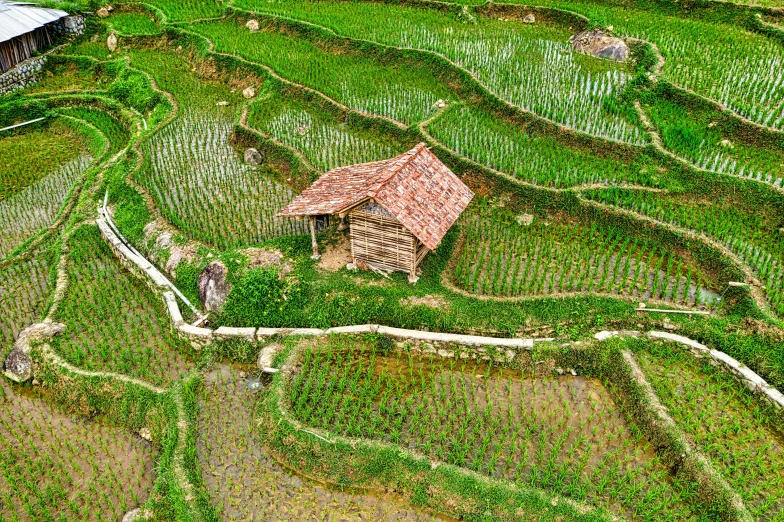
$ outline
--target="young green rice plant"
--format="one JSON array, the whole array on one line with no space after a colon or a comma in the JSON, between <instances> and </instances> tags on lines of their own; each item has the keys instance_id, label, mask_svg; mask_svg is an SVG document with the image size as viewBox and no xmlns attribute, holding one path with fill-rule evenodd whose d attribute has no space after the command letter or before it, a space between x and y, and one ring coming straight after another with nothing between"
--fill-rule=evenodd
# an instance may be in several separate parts
<instances>
[{"instance_id":1,"label":"young green rice plant","mask_svg":"<svg viewBox=\"0 0 784 522\"><path fill-rule=\"evenodd\" d=\"M21 393L4 379L0 379L0 503L0 520L27 522L43 520L79 520L99 522L121 519L126 512L143 504L152 491L156 452L151 444L121 428L103 425L98 422L68 415L47 404L44 398L35 393Z\"/></svg>"},{"instance_id":2,"label":"young green rice plant","mask_svg":"<svg viewBox=\"0 0 784 522\"><path fill-rule=\"evenodd\" d=\"M251 61L266 65L288 80L314 89L358 111L390 118L407 123L414 123L425 119L436 110L435 104L439 99L448 100L455 97L450 90L439 82L432 72L414 62L386 63L347 49L331 49L325 42L314 43L301 37L297 38L281 28L266 26L252 34L239 19L194 24L191 29L211 39L215 44L216 51L240 56Z\"/></svg>"},{"instance_id":3,"label":"young green rice plant","mask_svg":"<svg viewBox=\"0 0 784 522\"><path fill-rule=\"evenodd\" d=\"M784 443L753 395L739 384L728 374L676 347L649 342L646 351L639 351L638 359L655 391L678 425L708 458L741 497L754 516L761 521L784 520Z\"/></svg>"},{"instance_id":4,"label":"young green rice plant","mask_svg":"<svg viewBox=\"0 0 784 522\"><path fill-rule=\"evenodd\" d=\"M615 185L624 183L653 186L661 185L662 172L654 159L643 153L630 153L623 157L616 155L599 155L570 146L567 141L544 135L533 135L524 129L502 120L474 105L452 107L428 125L428 129L435 138L454 151L475 161L533 184L561 188L593 184Z\"/></svg>"},{"instance_id":5,"label":"young green rice plant","mask_svg":"<svg viewBox=\"0 0 784 522\"><path fill-rule=\"evenodd\" d=\"M133 63L153 74L163 88L172 92L181 104L181 113L177 119L155 134L142 145L148 157L136 179L150 190L164 215L190 237L224 248L251 244L282 235L303 233L306 229L300 220L274 217L293 197L292 190L265 171L246 165L230 144L235 105L217 106L218 101L238 101L238 95L231 92L225 83L202 79L193 74L192 65L180 54L137 49L133 55Z\"/></svg>"},{"instance_id":6,"label":"young green rice plant","mask_svg":"<svg viewBox=\"0 0 784 522\"><path fill-rule=\"evenodd\" d=\"M0 200L0 258L7 255L29 238L52 223L62 208L67 196L71 191L76 181L92 162L90 155L82 155L66 163L44 177L11 196Z\"/></svg>"},{"instance_id":7,"label":"young green rice plant","mask_svg":"<svg viewBox=\"0 0 784 522\"><path fill-rule=\"evenodd\" d=\"M187 372L191 365L181 351L185 345L171 333L169 316L161 299L153 295L141 281L124 269L94 226L84 226L76 231L69 242L70 256L68 263L69 287L55 319L66 324L66 330L54 343L56 351L71 363L84 369L114 372L141 378L156 384L171 383Z\"/></svg>"},{"instance_id":8,"label":"young green rice plant","mask_svg":"<svg viewBox=\"0 0 784 522\"><path fill-rule=\"evenodd\" d=\"M255 374L245 378L240 377L247 367L220 365L205 375L203 390L199 399L199 435L195 447L206 487L223 520L267 521L280 519L299 520L334 520L339 519L384 521L391 520L423 521L439 520L402 503L399 499L386 495L356 494L318 486L306 481L280 465L258 437L256 402L263 391L251 387L257 383Z\"/></svg>"},{"instance_id":9,"label":"young green rice plant","mask_svg":"<svg viewBox=\"0 0 784 522\"><path fill-rule=\"evenodd\" d=\"M712 193L711 198L676 195L665 197L661 195L645 194L640 191L633 192L615 188L610 188L586 192L589 198L636 212L650 217L661 222L689 229L721 243L735 253L764 281L767 298L774 309L780 313L784 312L784 244L781 240L781 232L776 229L778 216L767 216L770 209L754 201L754 196L740 193L735 196L722 197ZM755 213L746 212L753 204Z\"/></svg>"},{"instance_id":10,"label":"young green rice plant","mask_svg":"<svg viewBox=\"0 0 784 522\"><path fill-rule=\"evenodd\" d=\"M496 211L467 216L464 221L465 242L456 264L455 279L462 288L481 295L508 296L541 296L580 293L598 293L643 300L660 300L683 306L713 308L716 296L708 288L708 283L696 268L689 266L673 253L621 233L603 231L597 227L583 227L574 223L550 224L538 219L528 226L518 223L511 214Z\"/></svg>"},{"instance_id":11,"label":"young green rice plant","mask_svg":"<svg viewBox=\"0 0 784 522\"><path fill-rule=\"evenodd\" d=\"M443 11L381 3L305 2L284 1L273 4L259 0L239 0L236 5L249 9L303 19L333 29L343 36L369 40L398 47L419 49L439 53L473 74L492 91L504 100L562 124L593 135L634 143L644 143L647 139L642 131L624 119L620 113L608 109L628 80L628 74L622 65L575 54L568 40L570 34L568 28L551 24L525 24L519 21L476 18L469 24Z\"/></svg>"},{"instance_id":12,"label":"young green rice plant","mask_svg":"<svg viewBox=\"0 0 784 522\"><path fill-rule=\"evenodd\" d=\"M226 2L223 0L149 0L148 4L156 7L165 13L168 22L174 23L181 22L187 22L207 18L216 18L224 15L226 8Z\"/></svg>"},{"instance_id":13,"label":"young green rice plant","mask_svg":"<svg viewBox=\"0 0 784 522\"><path fill-rule=\"evenodd\" d=\"M52 241L46 241L30 255L22 258L17 258L0 266L0 279L4 282L0 287L0 308L3 312L0 316L0 357L5 357L20 331L43 317L52 283L50 275L57 258L55 247Z\"/></svg>"},{"instance_id":14,"label":"young green rice plant","mask_svg":"<svg viewBox=\"0 0 784 522\"><path fill-rule=\"evenodd\" d=\"M385 441L422 453L435 460L443 461L500 479L544 489L599 506L630 520L698 520L687 501L693 493L685 484L673 481L650 447L627 422L615 406L607 389L597 380L567 377L525 378L520 371L463 359L446 360L425 352L397 351L388 355L378 355L372 342L332 338L306 354L289 387L290 408L300 422L342 435ZM653 494L658 499L656 504L647 502Z\"/></svg>"},{"instance_id":15,"label":"young green rice plant","mask_svg":"<svg viewBox=\"0 0 784 522\"><path fill-rule=\"evenodd\" d=\"M300 151L308 157L317 169L325 172L336 167L386 159L404 152L405 148L401 143L374 132L355 129L338 120L333 116L297 100L274 95L253 105L248 120L249 125L260 130L279 141Z\"/></svg>"}]
</instances>

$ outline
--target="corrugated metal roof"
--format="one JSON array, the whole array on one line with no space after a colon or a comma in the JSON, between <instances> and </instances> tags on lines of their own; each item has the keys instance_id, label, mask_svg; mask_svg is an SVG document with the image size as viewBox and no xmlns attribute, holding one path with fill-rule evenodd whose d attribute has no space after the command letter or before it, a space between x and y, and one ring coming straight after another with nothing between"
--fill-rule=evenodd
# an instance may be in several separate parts
<instances>
[{"instance_id":1,"label":"corrugated metal roof","mask_svg":"<svg viewBox=\"0 0 784 522\"><path fill-rule=\"evenodd\" d=\"M0 0L0 42L4 42L35 30L45 25L56 21L68 16L67 12L59 10L39 8L17 3L8 2Z\"/></svg>"}]
</instances>

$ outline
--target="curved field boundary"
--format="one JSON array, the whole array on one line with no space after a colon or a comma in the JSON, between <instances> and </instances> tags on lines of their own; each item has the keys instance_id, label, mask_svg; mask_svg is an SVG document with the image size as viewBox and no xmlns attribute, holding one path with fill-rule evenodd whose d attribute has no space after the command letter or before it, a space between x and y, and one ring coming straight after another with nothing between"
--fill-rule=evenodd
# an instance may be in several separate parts
<instances>
[{"instance_id":1,"label":"curved field boundary","mask_svg":"<svg viewBox=\"0 0 784 522\"><path fill-rule=\"evenodd\" d=\"M469 346L486 346L513 349L533 349L536 343L553 341L553 338L504 338L445 333L403 329L371 324L342 326L327 329L297 328L274 328L258 327L242 328L225 326L215 329L193 326L185 322L182 315L173 292L164 290L163 294L173 327L182 337L207 345L215 339L236 339L250 341L265 341L274 336L327 336L333 334L377 333L396 338L432 342L454 343ZM765 380L733 358L723 352L712 350L697 342L678 335L652 331L648 335L655 338L680 342L709 355L730 370L732 374L737 375L754 391L758 391L775 407L784 410L784 394L769 386ZM122 241L108 225L103 218L98 218L97 223L102 234L109 243L113 252L134 266L139 267L159 291L163 288L168 288L168 284L161 279L160 271L142 257L135 254L125 247ZM597 341L624 334L620 332L602 331L595 334ZM638 336L640 332L630 332Z\"/></svg>"},{"instance_id":2,"label":"curved field boundary","mask_svg":"<svg viewBox=\"0 0 784 522\"><path fill-rule=\"evenodd\" d=\"M355 486L363 489L390 488L400 493L413 496L419 487L426 488L427 503L426 507L457 516L467 516L472 520L490 516L494 520L516 520L527 516L542 520L608 521L619 522L625 520L602 509L539 489L509 484L464 468L428 458L421 454L394 444L368 439L355 439L307 426L298 421L289 410L286 389L303 348L296 347L286 356L286 361L274 381L272 394L264 404L271 416L268 434L278 443L300 455L312 454L317 458L340 462L341 471L350 474L357 468L381 466L389 482L385 484L362 484ZM313 470L311 479L338 485L334 476L324 477L324 470ZM277 458L286 463L286 458L279 448L271 448ZM492 510L487 503L490 498L499 499ZM479 357L486 357L482 348L473 348ZM358 471L356 475L368 475L363 471ZM461 500L454 500L458 494Z\"/></svg>"}]
</instances>

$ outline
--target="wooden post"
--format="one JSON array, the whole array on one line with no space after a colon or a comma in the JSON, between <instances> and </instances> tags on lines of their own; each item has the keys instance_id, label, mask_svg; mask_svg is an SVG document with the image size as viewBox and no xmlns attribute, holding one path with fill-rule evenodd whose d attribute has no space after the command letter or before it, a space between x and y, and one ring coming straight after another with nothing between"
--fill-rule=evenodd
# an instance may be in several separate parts
<instances>
[{"instance_id":1,"label":"wooden post","mask_svg":"<svg viewBox=\"0 0 784 522\"><path fill-rule=\"evenodd\" d=\"M415 284L419 279L416 274L417 262L417 249L418 241L415 236L413 239L413 253L411 263L411 267L408 278L409 283Z\"/></svg>"},{"instance_id":2,"label":"wooden post","mask_svg":"<svg viewBox=\"0 0 784 522\"><path fill-rule=\"evenodd\" d=\"M312 249L313 255L312 253L311 259L316 260L320 259L321 257L319 253L317 240L316 239L316 216L309 216L309 222L312 241Z\"/></svg>"},{"instance_id":3,"label":"wooden post","mask_svg":"<svg viewBox=\"0 0 784 522\"><path fill-rule=\"evenodd\" d=\"M345 215L340 214L339 218L340 218L339 224L337 228L338 231L342 231L346 229L347 227L345 220Z\"/></svg>"}]
</instances>

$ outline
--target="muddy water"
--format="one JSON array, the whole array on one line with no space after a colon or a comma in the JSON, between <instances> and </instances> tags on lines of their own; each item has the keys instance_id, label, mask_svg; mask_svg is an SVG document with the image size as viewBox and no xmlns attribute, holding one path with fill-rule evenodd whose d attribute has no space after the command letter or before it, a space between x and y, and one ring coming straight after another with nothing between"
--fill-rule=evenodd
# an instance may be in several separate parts
<instances>
[{"instance_id":1,"label":"muddy water","mask_svg":"<svg viewBox=\"0 0 784 522\"><path fill-rule=\"evenodd\" d=\"M156 455L152 445L124 429L65 414L49 404L35 391L12 384L0 376L0 520L32 521L63 519L101 522L120 519L127 511L144 503L152 490Z\"/></svg>"},{"instance_id":2,"label":"muddy water","mask_svg":"<svg viewBox=\"0 0 784 522\"><path fill-rule=\"evenodd\" d=\"M266 521L446 521L451 519L424 513L400 502L399 497L350 494L337 491L306 481L279 465L259 443L255 434L256 424L252 416L252 404L258 391L247 385L248 379L239 377L240 367L222 365L205 376L205 384L199 406L199 431L201 436L197 442L197 450L204 478L213 502L218 508L221 520Z\"/></svg>"}]
</instances>

